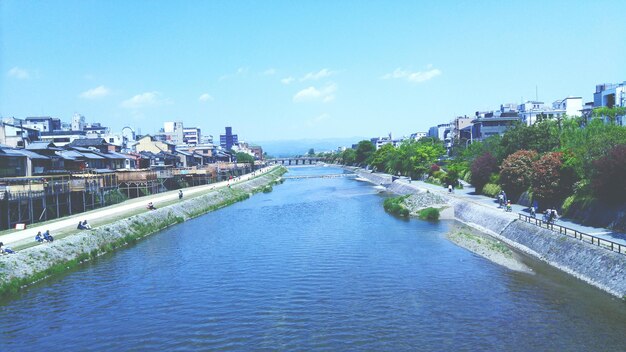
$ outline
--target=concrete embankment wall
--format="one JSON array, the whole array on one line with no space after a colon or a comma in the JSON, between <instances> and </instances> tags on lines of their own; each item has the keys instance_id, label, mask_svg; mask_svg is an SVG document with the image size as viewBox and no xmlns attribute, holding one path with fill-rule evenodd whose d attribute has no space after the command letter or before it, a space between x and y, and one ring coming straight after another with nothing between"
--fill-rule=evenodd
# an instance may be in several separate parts
<instances>
[{"instance_id":1,"label":"concrete embankment wall","mask_svg":"<svg viewBox=\"0 0 626 352\"><path fill-rule=\"evenodd\" d=\"M593 285L621 298L626 296L626 256L599 247L519 220L509 214L489 209L482 205L456 200L454 201L455 217L468 225L488 233L493 236L518 249Z\"/></svg>"},{"instance_id":2,"label":"concrete embankment wall","mask_svg":"<svg viewBox=\"0 0 626 352\"><path fill-rule=\"evenodd\" d=\"M480 204L450 196L443 190L439 194L447 198L454 209L454 218L474 228L490 235L525 253L541 260L620 298L626 297L626 256L599 247L519 220L515 214L507 213ZM426 194L419 191L417 186L402 180L391 181L391 175L372 173L358 169L354 172L361 177L373 183L386 185L388 190L400 195L411 194L421 195ZM380 182L385 179L389 182Z\"/></svg>"},{"instance_id":3,"label":"concrete embankment wall","mask_svg":"<svg viewBox=\"0 0 626 352\"><path fill-rule=\"evenodd\" d=\"M55 273L64 271L79 263L133 242L170 226L217 209L248 198L251 193L260 191L276 182L284 172L284 168L279 168L251 180L235 185L230 188L223 188L198 197L184 200L178 203L140 214L102 226L90 231L84 231L50 243L46 243L19 251L17 254L0 256L0 294L11 291L15 291L23 286L40 280Z\"/></svg>"},{"instance_id":4,"label":"concrete embankment wall","mask_svg":"<svg viewBox=\"0 0 626 352\"><path fill-rule=\"evenodd\" d=\"M387 174L377 173L372 173L368 171L358 168L350 168L349 170L354 172L359 177L366 179L370 182L378 185L389 186L392 182L392 176Z\"/></svg>"}]
</instances>

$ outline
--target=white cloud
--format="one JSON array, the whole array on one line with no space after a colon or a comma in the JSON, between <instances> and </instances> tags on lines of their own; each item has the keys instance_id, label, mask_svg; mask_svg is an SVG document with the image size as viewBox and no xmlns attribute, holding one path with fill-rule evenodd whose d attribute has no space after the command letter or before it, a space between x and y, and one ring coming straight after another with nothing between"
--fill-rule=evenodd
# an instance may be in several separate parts
<instances>
[{"instance_id":1,"label":"white cloud","mask_svg":"<svg viewBox=\"0 0 626 352\"><path fill-rule=\"evenodd\" d=\"M102 85L95 88L86 91L82 93L78 96L84 99L97 99L105 97L109 95L110 94L110 90L104 86L102 86Z\"/></svg>"},{"instance_id":2,"label":"white cloud","mask_svg":"<svg viewBox=\"0 0 626 352\"><path fill-rule=\"evenodd\" d=\"M277 73L276 69L272 68L270 68L262 72L262 75L271 76L271 75L275 75Z\"/></svg>"},{"instance_id":3,"label":"white cloud","mask_svg":"<svg viewBox=\"0 0 626 352\"><path fill-rule=\"evenodd\" d=\"M200 102L204 102L213 101L214 99L211 95L207 93L203 93L198 99Z\"/></svg>"},{"instance_id":4,"label":"white cloud","mask_svg":"<svg viewBox=\"0 0 626 352\"><path fill-rule=\"evenodd\" d=\"M161 93L155 91L153 92L147 92L136 95L129 99L122 102L121 105L122 107L130 109L137 109L147 107L151 107L171 104L172 102L168 99L161 98Z\"/></svg>"},{"instance_id":5,"label":"white cloud","mask_svg":"<svg viewBox=\"0 0 626 352\"><path fill-rule=\"evenodd\" d=\"M317 72L310 72L300 79L300 81L315 80L317 80L328 77L329 77L337 72L333 71L332 71L326 68L323 69Z\"/></svg>"},{"instance_id":6,"label":"white cloud","mask_svg":"<svg viewBox=\"0 0 626 352\"><path fill-rule=\"evenodd\" d=\"M413 72L399 68L395 69L393 72L386 74L381 77L383 79L404 79L410 82L417 83L424 82L442 74L441 70L432 67L432 65L428 65L426 71L419 71Z\"/></svg>"},{"instance_id":7,"label":"white cloud","mask_svg":"<svg viewBox=\"0 0 626 352\"><path fill-rule=\"evenodd\" d=\"M299 103L300 102L305 102L320 101L325 103L328 102L333 101L335 97L334 94L338 87L334 84L330 84L323 88L319 89L313 86L304 89L296 93L293 98L293 102Z\"/></svg>"},{"instance_id":8,"label":"white cloud","mask_svg":"<svg viewBox=\"0 0 626 352\"><path fill-rule=\"evenodd\" d=\"M294 81L296 80L294 78L290 76L291 77L288 77L281 79L281 83L286 84L284 85L288 85Z\"/></svg>"},{"instance_id":9,"label":"white cloud","mask_svg":"<svg viewBox=\"0 0 626 352\"><path fill-rule=\"evenodd\" d=\"M240 76L244 76L248 74L249 68L247 67L239 67L234 74L228 74L222 75L219 79L220 81L232 78L233 77Z\"/></svg>"},{"instance_id":10,"label":"white cloud","mask_svg":"<svg viewBox=\"0 0 626 352\"><path fill-rule=\"evenodd\" d=\"M330 119L331 116L329 114L325 113L322 114L317 116L311 119L310 119L306 122L307 126L311 127L319 124L326 120Z\"/></svg>"},{"instance_id":11,"label":"white cloud","mask_svg":"<svg viewBox=\"0 0 626 352\"><path fill-rule=\"evenodd\" d=\"M16 66L16 67L11 68L7 73L8 76L11 77L22 80L25 80L31 78L31 75L28 70L21 68L20 68Z\"/></svg>"}]
</instances>

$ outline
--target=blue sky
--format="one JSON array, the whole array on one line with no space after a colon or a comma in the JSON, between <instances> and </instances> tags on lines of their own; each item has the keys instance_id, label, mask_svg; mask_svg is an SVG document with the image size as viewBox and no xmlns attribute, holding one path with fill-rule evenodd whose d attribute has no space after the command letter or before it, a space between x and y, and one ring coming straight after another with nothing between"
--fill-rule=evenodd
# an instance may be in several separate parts
<instances>
[{"instance_id":1,"label":"blue sky","mask_svg":"<svg viewBox=\"0 0 626 352\"><path fill-rule=\"evenodd\" d=\"M499 104L534 99L537 86L540 100L549 102L568 96L581 96L591 102L596 83L626 81L626 33L624 29L625 1L317 1L0 1L0 113L1 117L53 116L68 121L75 112L85 115L88 122L100 122L118 130L127 125L149 134L162 126L164 121L183 121L186 126L197 126L216 137L227 124L246 141L357 136L406 135L475 111L497 109Z\"/></svg>"}]
</instances>

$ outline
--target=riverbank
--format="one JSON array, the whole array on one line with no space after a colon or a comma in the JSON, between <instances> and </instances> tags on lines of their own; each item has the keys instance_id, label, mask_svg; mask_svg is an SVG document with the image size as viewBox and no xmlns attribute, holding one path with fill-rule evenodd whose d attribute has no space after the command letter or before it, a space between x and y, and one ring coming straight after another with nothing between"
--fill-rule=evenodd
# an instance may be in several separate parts
<instances>
[{"instance_id":1,"label":"riverbank","mask_svg":"<svg viewBox=\"0 0 626 352\"><path fill-rule=\"evenodd\" d=\"M254 193L268 190L274 184L280 182L280 177L286 170L282 167L275 167L243 182L233 184L229 187L217 188L208 185L197 197L184 199L173 204L159 207L153 211L147 211L100 226L90 231L82 231L58 240L22 250L16 254L0 256L0 294L17 291L21 288L50 276L67 270L81 263L137 241L168 227L248 198Z\"/></svg>"},{"instance_id":2,"label":"riverbank","mask_svg":"<svg viewBox=\"0 0 626 352\"><path fill-rule=\"evenodd\" d=\"M522 262L520 256L503 243L477 230L467 227L459 227L448 233L446 237L455 244L468 250L490 261L514 271L528 273L532 273L532 270Z\"/></svg>"},{"instance_id":3,"label":"riverbank","mask_svg":"<svg viewBox=\"0 0 626 352\"><path fill-rule=\"evenodd\" d=\"M439 192L422 188L418 185L401 179L394 180L391 175L370 172L359 168L345 168L354 172L360 177L367 180L373 184L385 186L388 191L401 195L412 194L419 198L421 194L435 193L445 198L453 213L453 218L522 252L538 259L569 274L622 299L626 299L626 256L552 231L519 221L516 214L503 212L499 209L450 194L443 189Z\"/></svg>"}]
</instances>

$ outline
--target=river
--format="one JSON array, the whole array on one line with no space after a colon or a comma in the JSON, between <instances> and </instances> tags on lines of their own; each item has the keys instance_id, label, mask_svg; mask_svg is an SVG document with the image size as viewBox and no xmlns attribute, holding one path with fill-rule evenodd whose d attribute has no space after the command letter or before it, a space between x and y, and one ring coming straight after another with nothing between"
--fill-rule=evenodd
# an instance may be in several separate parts
<instances>
[{"instance_id":1,"label":"river","mask_svg":"<svg viewBox=\"0 0 626 352\"><path fill-rule=\"evenodd\" d=\"M400 219L386 214L381 207L384 197L368 184L348 178L289 179L269 192L167 229L125 249L101 257L60 276L50 278L0 302L0 351L64 350L89 351L164 350L270 350L505 351L623 351L626 347L626 303L537 261L526 260L535 274L518 273L505 269L452 244L444 237L454 221L430 222ZM337 168L295 167L287 175L334 174L344 172Z\"/></svg>"}]
</instances>

